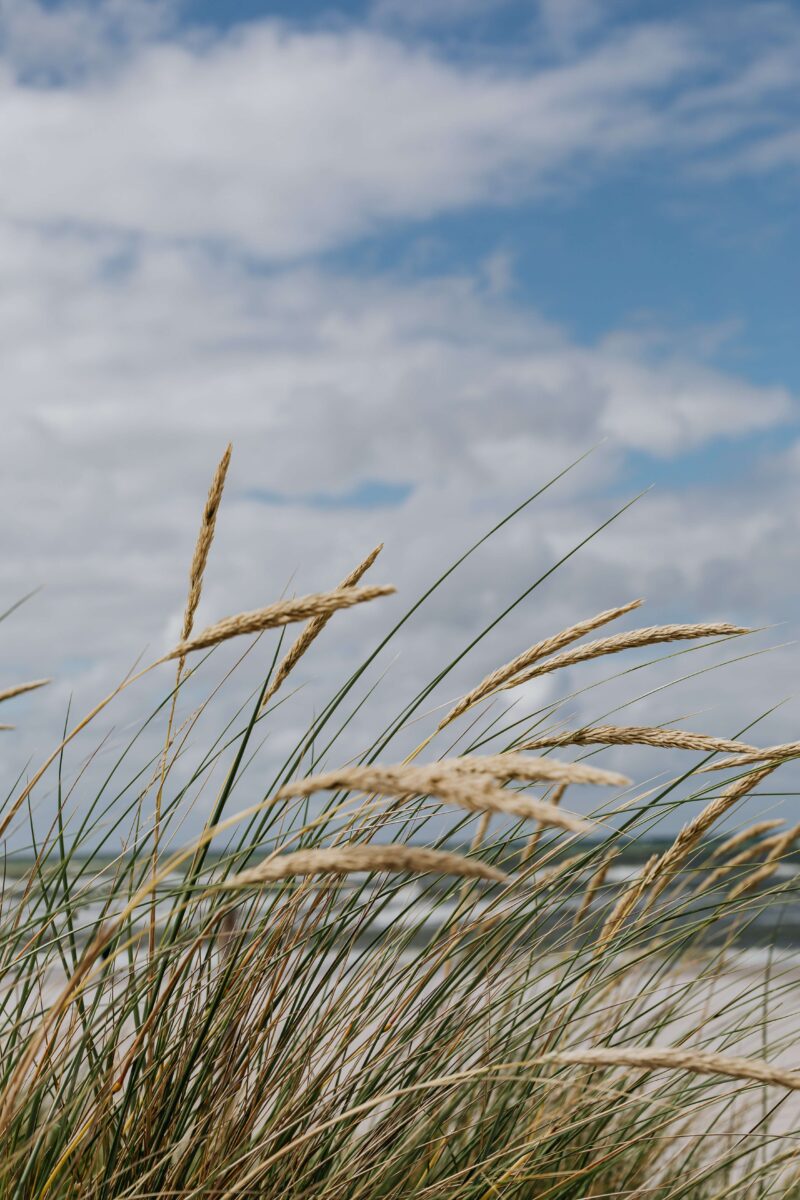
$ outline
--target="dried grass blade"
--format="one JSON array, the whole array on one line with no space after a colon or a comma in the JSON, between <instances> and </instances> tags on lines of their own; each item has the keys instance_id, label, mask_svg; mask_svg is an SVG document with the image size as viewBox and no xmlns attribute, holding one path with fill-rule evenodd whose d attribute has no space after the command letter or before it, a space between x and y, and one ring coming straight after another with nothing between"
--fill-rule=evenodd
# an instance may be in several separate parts
<instances>
[{"instance_id":1,"label":"dried grass blade","mask_svg":"<svg viewBox=\"0 0 800 1200\"><path fill-rule=\"evenodd\" d=\"M276 669L274 677L263 699L262 709L266 707L299 660L317 637L321 634L331 617L331 612L312 618L283 658ZM354 587L373 564L383 549L383 542L371 551L339 585L337 591Z\"/></svg>"},{"instance_id":2,"label":"dried grass blade","mask_svg":"<svg viewBox=\"0 0 800 1200\"><path fill-rule=\"evenodd\" d=\"M785 835L781 834L771 838L764 839L747 848L720 865L707 877L701 880L696 891L698 893L709 890L722 879L728 875L735 869L753 861L765 852L769 852Z\"/></svg>"},{"instance_id":3,"label":"dried grass blade","mask_svg":"<svg viewBox=\"0 0 800 1200\"><path fill-rule=\"evenodd\" d=\"M774 844L764 864L741 881L731 890L728 896L728 900L733 900L753 890L772 876L778 868L781 859L790 849L800 835L800 825L796 825L775 839L770 839Z\"/></svg>"},{"instance_id":4,"label":"dried grass blade","mask_svg":"<svg viewBox=\"0 0 800 1200\"><path fill-rule=\"evenodd\" d=\"M232 453L232 444L229 443L215 471L209 490L196 543L189 574L189 588L180 639L184 643L189 639L193 628L194 618L200 600L205 569L215 530L216 521ZM181 660L179 671L183 665Z\"/></svg>"},{"instance_id":5,"label":"dried grass blade","mask_svg":"<svg viewBox=\"0 0 800 1200\"><path fill-rule=\"evenodd\" d=\"M346 790L387 795L439 794L443 788L449 791L467 786L473 778L496 783L513 781L569 783L621 786L629 784L626 777L607 771L578 764L561 763L554 760L532 758L518 754L466 757L441 761L425 766L416 766L407 764L351 766L293 781L279 788L275 799L310 795L319 790Z\"/></svg>"},{"instance_id":6,"label":"dried grass blade","mask_svg":"<svg viewBox=\"0 0 800 1200\"><path fill-rule=\"evenodd\" d=\"M480 777L475 777L473 782L456 783L450 788L444 785L436 790L436 794L441 800L475 812L492 812L537 821L542 826L554 827L577 833L591 832L595 827L593 823L551 803L498 787L489 780L480 781Z\"/></svg>"},{"instance_id":7,"label":"dried grass blade","mask_svg":"<svg viewBox=\"0 0 800 1200\"><path fill-rule=\"evenodd\" d=\"M709 623L705 624L682 624L646 627L598 640L565 652L515 676L502 685L502 689L508 689L547 673L602 656L625 650L669 642L719 636L737 636L752 632L748 629L727 623Z\"/></svg>"},{"instance_id":8,"label":"dried grass blade","mask_svg":"<svg viewBox=\"0 0 800 1200\"><path fill-rule=\"evenodd\" d=\"M324 615L394 593L396 589L390 585L338 589L331 592L313 594L291 600L278 602L261 609L242 613L223 619L189 640L180 643L161 661L167 661L198 650L208 648L236 636L249 634Z\"/></svg>"},{"instance_id":9,"label":"dried grass blade","mask_svg":"<svg viewBox=\"0 0 800 1200\"><path fill-rule=\"evenodd\" d=\"M468 756L442 761L458 772L489 775L497 781L507 782L513 780L573 784L589 784L602 786L627 787L631 782L629 778L619 773L578 763L564 763L550 758L532 757L515 751L488 756Z\"/></svg>"},{"instance_id":10,"label":"dried grass blade","mask_svg":"<svg viewBox=\"0 0 800 1200\"><path fill-rule=\"evenodd\" d=\"M748 751L703 767L701 771L706 772L736 768L747 765L768 760L779 762L800 756L800 742L795 742L764 748L750 748Z\"/></svg>"},{"instance_id":11,"label":"dried grass blade","mask_svg":"<svg viewBox=\"0 0 800 1200\"><path fill-rule=\"evenodd\" d=\"M776 763L751 772L728 787L720 796L716 797L691 821L681 829L671 846L661 855L654 875L654 886L649 899L649 905L653 902L680 869L693 849L718 819L778 767Z\"/></svg>"},{"instance_id":12,"label":"dried grass blade","mask_svg":"<svg viewBox=\"0 0 800 1200\"><path fill-rule=\"evenodd\" d=\"M717 847L710 856L710 861L724 856L745 843L775 829L784 823L782 818L777 818L754 823L733 835Z\"/></svg>"},{"instance_id":13,"label":"dried grass blade","mask_svg":"<svg viewBox=\"0 0 800 1200\"><path fill-rule=\"evenodd\" d=\"M299 851L270 858L257 866L230 877L219 885L227 890L259 885L295 876L384 871L421 874L430 873L446 874L506 883L508 877L504 872L481 861L446 852L397 844L389 844L384 846L363 846L357 845Z\"/></svg>"},{"instance_id":14,"label":"dried grass blade","mask_svg":"<svg viewBox=\"0 0 800 1200\"><path fill-rule=\"evenodd\" d=\"M422 766L405 764L353 766L294 781L281 787L275 794L274 801L309 795L322 790L342 790L397 797L412 795L431 795L474 811L493 811L519 816L576 832L584 832L593 827L586 820L546 802L514 792L509 792L497 785L515 780L531 782L577 783L624 787L629 781L623 776L596 768L515 754L502 754L492 756L464 757Z\"/></svg>"},{"instance_id":15,"label":"dried grass blade","mask_svg":"<svg viewBox=\"0 0 800 1200\"><path fill-rule=\"evenodd\" d=\"M602 744L613 745L647 745L662 748L672 748L710 752L723 752L728 753L752 751L754 747L741 742L688 731L661 727L617 726L588 726L582 729L538 737L519 746L519 750L531 750L549 747Z\"/></svg>"},{"instance_id":16,"label":"dried grass blade","mask_svg":"<svg viewBox=\"0 0 800 1200\"><path fill-rule=\"evenodd\" d=\"M42 679L12 686L0 691L0 702L2 702L45 686L51 683L52 679Z\"/></svg>"},{"instance_id":17,"label":"dried grass blade","mask_svg":"<svg viewBox=\"0 0 800 1200\"><path fill-rule=\"evenodd\" d=\"M459 701L441 721L438 728L442 729L471 707L497 690L510 678L540 659L556 652L588 633L643 605L643 600L638 599L623 605L600 613L535 644L503 666L490 673L486 678Z\"/></svg>"},{"instance_id":18,"label":"dried grass blade","mask_svg":"<svg viewBox=\"0 0 800 1200\"><path fill-rule=\"evenodd\" d=\"M599 935L596 950L599 955L614 938L622 927L652 881L659 862L659 854L654 854L648 861L640 873L625 890L618 900L604 924Z\"/></svg>"},{"instance_id":19,"label":"dried grass blade","mask_svg":"<svg viewBox=\"0 0 800 1200\"><path fill-rule=\"evenodd\" d=\"M593 1066L622 1066L645 1070L676 1069L706 1075L719 1075L734 1079L745 1080L783 1087L793 1091L800 1090L800 1072L784 1070L761 1060L725 1055L699 1050L668 1047L615 1047L595 1047L554 1052L546 1058L554 1063Z\"/></svg>"}]
</instances>

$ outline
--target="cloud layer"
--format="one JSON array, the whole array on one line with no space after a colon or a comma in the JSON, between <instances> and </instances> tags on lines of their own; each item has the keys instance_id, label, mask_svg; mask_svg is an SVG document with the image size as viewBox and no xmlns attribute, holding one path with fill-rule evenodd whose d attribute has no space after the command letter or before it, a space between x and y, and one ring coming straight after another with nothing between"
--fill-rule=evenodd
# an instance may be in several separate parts
<instances>
[{"instance_id":1,"label":"cloud layer","mask_svg":"<svg viewBox=\"0 0 800 1200\"><path fill-rule=\"evenodd\" d=\"M5 0L0 21L5 54L0 77L0 153L5 175L0 214L14 222L67 223L161 239L213 239L274 259L313 253L394 225L566 186L573 188L601 167L643 153L676 155L688 167L719 171L768 169L796 156L797 114L785 111L800 57L800 23L776 5L747 33L744 15L735 54L712 46L738 19L714 29L675 21L626 24L552 59L507 65L452 60L430 46L366 27L302 30L267 21L235 28L225 36L169 27L170 7L138 3L61 6L49 12L26 0ZM542 17L561 40L593 15L578 5L556 18L548 6Z\"/></svg>"},{"instance_id":2,"label":"cloud layer","mask_svg":"<svg viewBox=\"0 0 800 1200\"><path fill-rule=\"evenodd\" d=\"M645 593L656 618L722 617L764 623L788 618L798 601L793 568L796 495L795 399L786 387L760 385L720 369L690 340L615 328L588 345L548 321L515 296L512 267L500 257L444 275L357 271L320 254L387 227L590 182L594 172L668 150L687 172L703 160L729 170L732 145L753 164L776 130L762 131L782 85L766 86L762 72L792 51L768 42L786 16L778 5L744 59L720 61L680 23L633 25L598 36L586 5L549 59L506 68L445 57L429 44L392 33L387 11L368 26L304 30L266 22L219 35L180 28L166 6L123 3L46 9L13 1L0 8L5 57L0 72L0 356L3 362L3 503L8 516L0 572L1 608L42 582L48 588L2 627L4 680L54 673L54 689L15 708L20 731L0 746L6 768L19 770L61 722L69 694L86 705L115 683L146 645L158 653L174 639L200 506L214 463L230 438L236 451L200 617L208 619L336 582L379 539L388 543L375 578L399 583L403 599L343 616L297 675L320 689L315 702L448 561L543 482L604 438L603 448L500 534L406 633L377 708L387 719L433 669L628 498L630 467L744 446L742 475L711 486L701 480L649 496L589 545L475 650L437 695L442 702L527 643L599 608ZM716 708L706 723L721 734L791 687L793 657L751 662L747 699L705 677L687 686L687 706ZM292 699L287 730L273 734L277 753L307 700ZM648 716L676 717L668 694L652 701ZM772 735L792 735L791 717L777 717ZM532 705L551 695L547 682L525 699ZM593 694L574 711L597 715ZM138 707L120 708L122 727Z\"/></svg>"}]
</instances>

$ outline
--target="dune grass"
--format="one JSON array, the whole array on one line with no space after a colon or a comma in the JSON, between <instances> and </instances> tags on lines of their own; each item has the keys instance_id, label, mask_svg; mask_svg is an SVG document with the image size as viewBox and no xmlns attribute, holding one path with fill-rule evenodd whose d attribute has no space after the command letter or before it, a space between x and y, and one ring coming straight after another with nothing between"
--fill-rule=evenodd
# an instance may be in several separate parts
<instances>
[{"instance_id":1,"label":"dune grass","mask_svg":"<svg viewBox=\"0 0 800 1200\"><path fill-rule=\"evenodd\" d=\"M372 692L357 687L382 649L485 537L432 585L302 728L279 770L265 779L261 735L302 711L302 693L284 706L293 671L318 637L334 637L338 609L380 602L393 589L359 582L380 561L377 547L335 588L220 620L198 634L193 623L230 457L228 449L214 476L192 562L186 614L173 651L126 680L84 717L66 722L64 738L24 785L11 781L0 817L4 839L29 827L27 855L6 856L0 922L0 1197L306 1197L327 1200L635 1197L671 1200L800 1195L800 970L791 955L763 953L754 967L747 952L797 890L780 871L800 831L769 820L739 829L736 813L762 782L799 752L679 728L608 725L606 713L582 729L566 729L558 701L523 715L497 699L529 678L569 667L576 682L583 661L675 640L742 637L747 631L731 624L646 626L582 643L587 634L632 612L641 602L628 602L524 648L441 714L424 712L427 698L486 631L433 675L352 763L336 762L337 748L355 713L367 712ZM117 754L94 794L74 804L64 758L124 690L155 669L165 672L165 697ZM221 703L214 646L253 633L245 654L268 652L257 693L199 750L191 738ZM605 748L647 746L656 776L663 751L683 754L681 772L644 787L596 762ZM652 841L661 817L686 810L683 827L625 881L617 866ZM185 816L220 771L224 777L201 835L182 843ZM40 838L28 810L37 787L55 793L53 824ZM392 744L422 717L427 724L417 751L398 763ZM185 713L185 688L209 679L207 698ZM154 756L141 736L161 722L165 744ZM0 689L2 702L43 685L39 682ZM538 579L497 620L536 589Z\"/></svg>"}]
</instances>

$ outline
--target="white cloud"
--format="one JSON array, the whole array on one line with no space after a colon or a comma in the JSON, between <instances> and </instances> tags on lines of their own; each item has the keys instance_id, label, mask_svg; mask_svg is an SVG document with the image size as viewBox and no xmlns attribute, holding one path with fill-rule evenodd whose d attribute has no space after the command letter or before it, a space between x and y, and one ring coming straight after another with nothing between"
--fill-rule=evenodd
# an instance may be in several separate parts
<instances>
[{"instance_id":1,"label":"white cloud","mask_svg":"<svg viewBox=\"0 0 800 1200\"><path fill-rule=\"evenodd\" d=\"M172 28L177 11L174 0L102 0L100 4L85 0L72 0L68 3L45 6L33 0L0 0L0 45L3 55L14 72L34 83L71 82L91 71L100 72Z\"/></svg>"},{"instance_id":2,"label":"white cloud","mask_svg":"<svg viewBox=\"0 0 800 1200\"><path fill-rule=\"evenodd\" d=\"M130 248L124 240L4 229L0 233L0 355L4 363L4 464L1 501L8 516L0 576L3 606L43 581L48 588L1 628L5 680L53 672L56 687L14 713L22 732L0 745L8 770L40 755L43 724L54 734L72 690L79 711L116 682L146 645L157 653L175 636L200 503L214 462L229 437L235 444L234 464L208 576L201 621L272 600L285 588L313 590L336 582L366 549L385 538L388 547L374 577L398 582L403 598L342 617L296 676L328 690L387 624L462 547L605 432L609 445L500 536L408 633L376 711L388 717L418 684L512 598L611 512L616 501L602 497L628 450L670 453L714 444L720 432L739 437L779 425L792 404L786 392L749 386L702 363L620 333L587 348L470 276L404 282L390 277L355 280L318 269L292 268L256 275L235 260L194 249ZM443 700L522 645L590 611L643 592L653 601L651 618L708 615L760 620L780 618L775 597L789 605L796 593L791 578L793 483L776 471L748 488L650 498L574 560L466 662L440 692ZM309 494L342 494L369 479L410 484L411 496L393 509L314 508ZM692 702L716 705L716 727L740 715L733 694L719 695L713 676ZM296 501L275 507L252 498L257 490L283 493ZM785 666L761 675L766 708ZM116 716L123 727L140 708L134 697ZM311 700L297 699L287 710L288 729ZM664 719L675 715L675 699L663 697ZM758 688L747 693L747 716Z\"/></svg>"},{"instance_id":3,"label":"white cloud","mask_svg":"<svg viewBox=\"0 0 800 1200\"><path fill-rule=\"evenodd\" d=\"M681 141L663 94L696 60L685 29L650 26L627 31L560 65L511 73L461 65L371 31L298 32L263 22L216 40L196 33L166 36L156 7L130 4L43 9L6 0L0 11L5 63L0 75L0 356L2 360L4 553L0 559L0 609L42 581L48 589L0 628L7 681L53 672L57 685L8 713L22 729L0 747L8 771L40 756L44 726L54 733L73 687L78 712L115 683L146 644L159 651L175 636L200 504L213 464L230 437L235 459L207 581L201 620L271 600L288 585L300 591L331 585L377 540L388 540L376 578L397 581L407 602L466 544L584 449L605 436L608 446L499 536L408 632L377 711L390 714L480 626L610 513L609 486L632 452L669 456L780 428L796 409L787 389L755 386L712 367L698 347L618 331L583 346L514 299L510 258L500 251L475 272L441 278L354 277L318 263L278 265L380 228L552 184L562 170ZM645 592L662 615L779 619L796 599L793 516L799 498L787 455L734 486L650 498L586 549L465 661L441 695L445 698L536 637L611 603ZM341 617L297 674L329 690L401 607L395 600ZM373 480L411 487L408 500L386 510L312 506L309 496L339 496ZM743 700L767 707L795 669L788 654L757 672ZM715 730L730 733L739 698L705 679L694 689L696 703L716 703ZM121 725L142 709L132 700L120 708ZM276 740L290 738L300 698ZM257 492L281 493L282 505L259 503ZM274 260L255 269L251 252Z\"/></svg>"},{"instance_id":4,"label":"white cloud","mask_svg":"<svg viewBox=\"0 0 800 1200\"><path fill-rule=\"evenodd\" d=\"M226 37L171 25L172 5L137 0L64 4L50 10L29 0L5 0L0 12L0 151L4 182L0 211L7 220L95 227L163 239L190 238L228 242L275 259L313 253L377 231L387 223L419 220L479 203L502 203L554 187L569 172L571 186L600 166L640 152L678 153L703 170L740 160L758 168L792 152L796 130L781 107L796 75L800 30L786 17L765 22L760 32L735 14L729 24L741 33L740 43L718 46L717 28L707 21L633 22L603 31L586 47L574 38L597 20L597 7L585 2L540 6L548 35L569 49L548 65L540 56L481 66L360 26L305 30L266 20L234 28ZM731 138L746 138L731 159Z\"/></svg>"},{"instance_id":5,"label":"white cloud","mask_svg":"<svg viewBox=\"0 0 800 1200\"><path fill-rule=\"evenodd\" d=\"M381 222L422 218L549 184L557 172L580 158L584 165L649 143L659 131L650 93L680 76L693 56L682 33L657 25L623 34L576 62L551 69L512 74L451 64L429 52L368 31L293 32L263 21L217 41L161 40L121 57L113 73L106 66L71 86L39 87L14 78L13 57L0 78L0 152L4 181L0 210L8 220L75 223L163 237L224 239L277 258L319 250L374 230Z\"/></svg>"}]
</instances>

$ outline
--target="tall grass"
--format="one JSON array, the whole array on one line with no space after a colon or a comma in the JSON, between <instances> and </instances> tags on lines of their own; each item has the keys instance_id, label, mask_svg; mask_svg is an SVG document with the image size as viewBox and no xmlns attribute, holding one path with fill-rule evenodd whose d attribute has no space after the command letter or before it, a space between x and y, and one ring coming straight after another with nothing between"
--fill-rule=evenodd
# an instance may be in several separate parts
<instances>
[{"instance_id":1,"label":"tall grass","mask_svg":"<svg viewBox=\"0 0 800 1200\"><path fill-rule=\"evenodd\" d=\"M40 838L29 821L29 854L6 857L0 923L0 1194L4 1197L125 1197L506 1198L656 1197L662 1199L800 1195L796 966L776 953L748 965L749 928L790 900L795 885L778 872L799 831L768 821L736 830L737 811L754 789L800 747L757 748L747 741L658 726L564 726L557 702L524 717L491 715L485 702L531 677L630 649L675 640L739 637L747 631L729 624L650 626L581 643L589 632L629 614L640 602L626 603L523 649L436 720L415 752L399 763L391 751L455 663L444 664L352 763L335 761L342 735L366 701L356 687L379 652L454 568L445 573L295 736L295 747L268 785L259 774L261 733L288 719L281 701L294 667L318 636L334 636L337 609L380 600L391 588L358 585L379 553L375 550L334 590L223 619L198 634L192 628L228 462L228 451L214 478L192 563L187 614L173 651L123 684L76 722L24 787L11 785L0 820L5 837L24 829L35 790L50 784L56 797L52 827ZM70 807L64 754L135 679L173 659L179 665L157 710L146 715L91 799ZM217 680L198 709L183 713L185 684L213 677L217 643L274 629L269 667L249 702L187 766L192 733L219 705ZM682 773L644 791L594 760L606 748L632 745L687 756ZM648 843L663 814L693 814L626 884L614 876L614 865ZM180 844L185 814L222 767L225 775L201 835ZM142 753L140 732L162 721L164 749ZM38 683L0 690L7 702ZM298 622L300 634L286 645L286 627Z\"/></svg>"}]
</instances>

